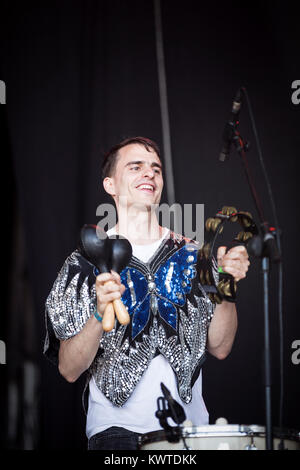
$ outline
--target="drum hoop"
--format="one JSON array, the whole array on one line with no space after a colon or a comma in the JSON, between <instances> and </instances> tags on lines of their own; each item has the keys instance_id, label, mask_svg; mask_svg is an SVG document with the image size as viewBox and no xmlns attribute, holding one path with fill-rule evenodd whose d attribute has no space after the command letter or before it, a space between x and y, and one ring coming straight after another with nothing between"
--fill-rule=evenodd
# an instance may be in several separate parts
<instances>
[{"instance_id":1,"label":"drum hoop","mask_svg":"<svg viewBox=\"0 0 300 470\"><path fill-rule=\"evenodd\" d=\"M265 437L265 427L260 425L205 425L207 426L177 427L172 428L177 434L179 439L183 438L191 438L224 437L241 437L245 436L252 437ZM166 440L166 432L163 430L159 430L143 434L139 439L140 445L162 441ZM273 428L273 438L281 438L300 442L300 432L293 429L285 429Z\"/></svg>"}]
</instances>

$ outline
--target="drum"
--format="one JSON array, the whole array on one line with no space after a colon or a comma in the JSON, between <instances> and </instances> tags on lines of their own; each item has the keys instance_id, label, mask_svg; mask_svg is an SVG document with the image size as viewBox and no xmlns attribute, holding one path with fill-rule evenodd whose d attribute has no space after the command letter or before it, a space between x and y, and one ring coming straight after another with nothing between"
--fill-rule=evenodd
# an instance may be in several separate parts
<instances>
[{"instance_id":1,"label":"drum","mask_svg":"<svg viewBox=\"0 0 300 470\"><path fill-rule=\"evenodd\" d=\"M264 426L254 425L208 425L197 427L193 426L189 427L180 427L172 428L172 436L169 431L161 430L148 433L141 436L139 441L141 450L215 450L266 450L265 441L266 435ZM292 430L282 430L281 435L278 429L273 429L273 446L274 450L278 450L281 439L283 439L283 449L296 450L300 450L300 432ZM173 443L168 441L173 439Z\"/></svg>"}]
</instances>

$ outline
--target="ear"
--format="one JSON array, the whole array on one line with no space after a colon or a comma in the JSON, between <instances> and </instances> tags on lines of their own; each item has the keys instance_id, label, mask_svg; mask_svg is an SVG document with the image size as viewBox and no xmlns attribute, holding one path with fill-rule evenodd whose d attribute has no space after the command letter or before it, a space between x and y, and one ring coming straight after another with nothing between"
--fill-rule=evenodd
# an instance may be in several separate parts
<instances>
[{"instance_id":1,"label":"ear","mask_svg":"<svg viewBox=\"0 0 300 470\"><path fill-rule=\"evenodd\" d=\"M112 196L116 195L115 194L115 190L114 179L110 177L105 177L103 181L103 186L106 192Z\"/></svg>"}]
</instances>

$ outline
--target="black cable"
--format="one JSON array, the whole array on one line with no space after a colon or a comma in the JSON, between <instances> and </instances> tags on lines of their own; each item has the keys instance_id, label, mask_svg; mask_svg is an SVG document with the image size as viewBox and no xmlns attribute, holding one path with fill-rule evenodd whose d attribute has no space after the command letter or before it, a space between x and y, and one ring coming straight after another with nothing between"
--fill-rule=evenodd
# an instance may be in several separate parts
<instances>
[{"instance_id":1,"label":"black cable","mask_svg":"<svg viewBox=\"0 0 300 470\"><path fill-rule=\"evenodd\" d=\"M283 273L282 250L280 238L281 234L278 219L277 213L271 186L265 166L254 117L250 100L246 88L242 87L247 102L251 124L253 129L254 134L258 151L259 158L269 195L276 229L276 234L275 238L277 245L280 258L278 269L278 299L279 321L279 331L280 353L280 388L279 421L280 434L282 435L283 415L284 382L284 347L283 324ZM281 436L280 448L283 448L283 441Z\"/></svg>"}]
</instances>

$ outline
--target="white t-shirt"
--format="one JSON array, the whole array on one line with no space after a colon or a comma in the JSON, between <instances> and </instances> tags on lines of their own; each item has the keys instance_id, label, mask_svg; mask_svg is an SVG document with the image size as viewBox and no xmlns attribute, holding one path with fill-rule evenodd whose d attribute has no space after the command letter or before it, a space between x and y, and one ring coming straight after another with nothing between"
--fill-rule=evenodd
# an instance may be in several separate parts
<instances>
[{"instance_id":1,"label":"white t-shirt","mask_svg":"<svg viewBox=\"0 0 300 470\"><path fill-rule=\"evenodd\" d=\"M186 404L180 399L177 388L176 377L169 363L162 355L158 355L150 363L129 399L125 403L122 407L114 406L97 387L93 377L89 384L89 402L86 427L86 433L89 440L93 435L113 426L122 427L134 432L145 433L162 429L154 413L157 411L157 398L163 396L160 384L162 381L170 391L173 398L183 406L186 415L186 419L190 421L196 426L208 424L208 413L202 397L202 376L201 372L192 389L193 397L191 403ZM161 239L149 245L132 245L133 255L142 261L147 262L156 251L161 244L163 239L168 236L169 230L166 229ZM106 233L110 235L116 232L112 229ZM170 425L176 425L173 421L169 419Z\"/></svg>"}]
</instances>

